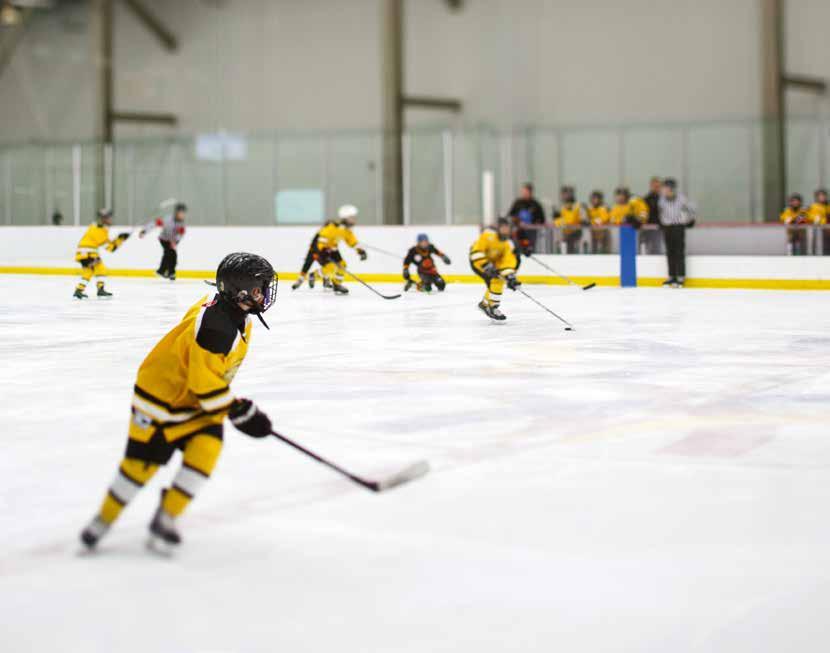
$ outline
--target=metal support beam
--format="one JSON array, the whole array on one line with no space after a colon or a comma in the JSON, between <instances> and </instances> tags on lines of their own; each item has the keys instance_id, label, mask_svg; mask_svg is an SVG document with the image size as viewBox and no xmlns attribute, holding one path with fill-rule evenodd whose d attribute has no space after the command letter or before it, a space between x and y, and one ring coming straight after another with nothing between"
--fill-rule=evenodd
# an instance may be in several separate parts
<instances>
[{"instance_id":1,"label":"metal support beam","mask_svg":"<svg viewBox=\"0 0 830 653\"><path fill-rule=\"evenodd\" d=\"M786 162L786 104L784 78L784 21L783 0L759 0L761 4L761 30L759 47L761 55L762 71L762 186L763 201L762 206L764 221L774 221L783 206L787 185Z\"/></svg>"},{"instance_id":2,"label":"metal support beam","mask_svg":"<svg viewBox=\"0 0 830 653\"><path fill-rule=\"evenodd\" d=\"M817 93L821 95L826 93L827 89L827 82L822 78L818 78L809 76L797 75L785 75L782 80L783 85L788 88L791 87L800 90Z\"/></svg>"},{"instance_id":3,"label":"metal support beam","mask_svg":"<svg viewBox=\"0 0 830 653\"><path fill-rule=\"evenodd\" d=\"M462 111L463 106L461 101L455 99L424 96L402 96L402 103L405 108L417 108L446 110L458 113Z\"/></svg>"},{"instance_id":4,"label":"metal support beam","mask_svg":"<svg viewBox=\"0 0 830 653\"><path fill-rule=\"evenodd\" d=\"M174 33L165 27L162 21L137 0L123 0L127 6L139 20L159 41L164 47L170 51L174 51L178 49L178 40Z\"/></svg>"},{"instance_id":5,"label":"metal support beam","mask_svg":"<svg viewBox=\"0 0 830 653\"><path fill-rule=\"evenodd\" d=\"M402 145L403 121L403 0L382 0L381 7L382 51L381 60L383 145L382 176L383 209L382 224L403 224L403 166Z\"/></svg>"},{"instance_id":6,"label":"metal support beam","mask_svg":"<svg viewBox=\"0 0 830 653\"><path fill-rule=\"evenodd\" d=\"M174 126L178 125L178 118L175 114L163 113L127 112L111 111L110 116L111 122L153 123Z\"/></svg>"}]
</instances>

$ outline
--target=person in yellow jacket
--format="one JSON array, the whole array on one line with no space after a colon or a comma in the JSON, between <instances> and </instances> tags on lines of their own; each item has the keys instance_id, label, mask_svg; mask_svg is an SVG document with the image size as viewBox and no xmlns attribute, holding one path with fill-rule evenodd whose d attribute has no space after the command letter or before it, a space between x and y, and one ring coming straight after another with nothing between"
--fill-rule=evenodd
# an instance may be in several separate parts
<instances>
[{"instance_id":1,"label":"person in yellow jacket","mask_svg":"<svg viewBox=\"0 0 830 653\"><path fill-rule=\"evenodd\" d=\"M250 400L236 398L229 387L247 353L252 331L251 314L256 314L265 325L262 315L276 300L277 278L269 262L256 254L234 253L223 258L216 272L217 292L213 298L203 297L189 309L182 320L160 340L140 365L135 383L126 452L96 514L80 534L81 541L89 549L94 549L128 504L163 465L167 464L176 450L182 451L182 465L168 488L162 491L161 500L149 526L151 540L147 543L174 546L182 542L175 522L210 477L223 446L223 423L226 415L237 429L252 437L265 437L271 433L271 421Z\"/></svg>"},{"instance_id":2,"label":"person in yellow jacket","mask_svg":"<svg viewBox=\"0 0 830 653\"><path fill-rule=\"evenodd\" d=\"M588 216L591 226L592 253L597 254L606 254L610 253L610 233L608 228L611 222L611 214L604 202L604 194L598 190L591 192L588 209Z\"/></svg>"},{"instance_id":3,"label":"person in yellow jacket","mask_svg":"<svg viewBox=\"0 0 830 653\"><path fill-rule=\"evenodd\" d=\"M615 190L615 203L610 210L611 218L611 223L617 226L628 225L638 229L649 220L649 208L647 203L642 198L631 195L630 190L626 187L620 187Z\"/></svg>"},{"instance_id":4,"label":"person in yellow jacket","mask_svg":"<svg viewBox=\"0 0 830 653\"><path fill-rule=\"evenodd\" d=\"M788 250L790 255L806 255L807 235L806 228L803 226L811 222L807 211L803 206L803 198L801 194L797 193L792 193L788 199L788 206L780 213L780 221L788 226L787 231Z\"/></svg>"},{"instance_id":5,"label":"person in yellow jacket","mask_svg":"<svg viewBox=\"0 0 830 653\"><path fill-rule=\"evenodd\" d=\"M348 290L342 283L346 263L339 251L338 245L342 241L354 249L362 261L367 259L367 253L360 245L353 231L358 211L356 207L351 205L344 205L339 208L338 213L339 222L331 221L326 223L317 234L318 263L321 267L324 280L328 282L336 294L347 294Z\"/></svg>"},{"instance_id":6,"label":"person in yellow jacket","mask_svg":"<svg viewBox=\"0 0 830 653\"><path fill-rule=\"evenodd\" d=\"M484 229L470 249L469 259L472 269L485 282L486 289L483 299L478 306L487 316L496 321L502 321L507 318L499 309L502 296L505 285L515 291L522 285L516 277L517 257L514 249L515 245L510 238L510 222L505 218L499 218L495 228L491 227Z\"/></svg>"},{"instance_id":7,"label":"person in yellow jacket","mask_svg":"<svg viewBox=\"0 0 830 653\"><path fill-rule=\"evenodd\" d=\"M563 186L560 193L561 206L554 213L554 226L561 229L562 238L566 247L566 252L570 254L579 253L579 246L581 242L582 234L581 226L588 222L587 212L582 204L576 201L575 189L571 186Z\"/></svg>"},{"instance_id":8,"label":"person in yellow jacket","mask_svg":"<svg viewBox=\"0 0 830 653\"><path fill-rule=\"evenodd\" d=\"M96 221L90 225L77 245L75 259L81 266L81 278L75 288L73 296L78 299L85 299L89 297L85 292L86 286L94 275L97 280L97 296L103 298L111 297L112 293L105 290L105 279L107 275L107 270L100 256L99 249L104 246L108 252L114 252L131 235L127 232L120 233L114 240L110 239L109 228L112 224L112 212L108 209L100 209Z\"/></svg>"},{"instance_id":9,"label":"person in yellow jacket","mask_svg":"<svg viewBox=\"0 0 830 653\"><path fill-rule=\"evenodd\" d=\"M830 255L830 229L826 228L830 220L830 203L828 203L828 192L824 189L817 189L814 194L814 202L809 208L808 213L808 217L812 223L822 227L822 254L826 256Z\"/></svg>"}]
</instances>

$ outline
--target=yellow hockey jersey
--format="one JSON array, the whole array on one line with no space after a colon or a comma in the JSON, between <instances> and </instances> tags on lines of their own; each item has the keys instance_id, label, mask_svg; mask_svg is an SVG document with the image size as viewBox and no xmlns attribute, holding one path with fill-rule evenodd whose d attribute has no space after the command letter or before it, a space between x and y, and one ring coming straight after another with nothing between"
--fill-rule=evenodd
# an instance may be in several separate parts
<instances>
[{"instance_id":1,"label":"yellow hockey jersey","mask_svg":"<svg viewBox=\"0 0 830 653\"><path fill-rule=\"evenodd\" d=\"M469 256L471 264L480 271L489 263L493 264L500 273L504 275L515 273L517 262L513 241L509 238L502 240L496 230L492 228L486 228L480 235L476 241L471 247Z\"/></svg>"},{"instance_id":2,"label":"yellow hockey jersey","mask_svg":"<svg viewBox=\"0 0 830 653\"><path fill-rule=\"evenodd\" d=\"M582 204L576 202L569 205L563 205L559 211L559 216L553 220L556 227L564 228L565 233L570 233L574 231L588 219L585 210Z\"/></svg>"},{"instance_id":3,"label":"yellow hockey jersey","mask_svg":"<svg viewBox=\"0 0 830 653\"><path fill-rule=\"evenodd\" d=\"M826 225L830 216L830 204L826 204L815 202L808 208L808 218L813 224L820 225Z\"/></svg>"},{"instance_id":4,"label":"yellow hockey jersey","mask_svg":"<svg viewBox=\"0 0 830 653\"><path fill-rule=\"evenodd\" d=\"M352 230L348 226L333 221L329 221L318 231L317 238L317 246L319 250L336 250L341 240L354 249L359 246L358 241Z\"/></svg>"},{"instance_id":5,"label":"yellow hockey jersey","mask_svg":"<svg viewBox=\"0 0 830 653\"><path fill-rule=\"evenodd\" d=\"M809 222L808 214L806 210L802 208L794 211L790 206L780 213L780 222L787 224L792 224L794 223L799 224Z\"/></svg>"},{"instance_id":6,"label":"yellow hockey jersey","mask_svg":"<svg viewBox=\"0 0 830 653\"><path fill-rule=\"evenodd\" d=\"M77 245L75 260L77 261L92 257L97 257L99 248L106 246L107 251L113 252L122 244L125 239L120 236L113 240L110 239L109 230L107 226L96 222L90 225Z\"/></svg>"},{"instance_id":7,"label":"yellow hockey jersey","mask_svg":"<svg viewBox=\"0 0 830 653\"><path fill-rule=\"evenodd\" d=\"M134 411L145 417L144 432L136 434L135 423L131 431L131 438L150 440L156 427L161 427L168 442L193 433L208 425L221 424L234 397L230 389L230 384L247 353L251 332L251 320L247 313L217 297L211 300L206 295L190 308L180 323L161 339L144 360L139 368L132 403Z\"/></svg>"},{"instance_id":8,"label":"yellow hockey jersey","mask_svg":"<svg viewBox=\"0 0 830 653\"><path fill-rule=\"evenodd\" d=\"M630 198L628 202L623 204L614 204L610 211L612 225L624 225L628 216L633 216L643 224L648 221L649 213L649 209L647 203L641 198L635 196Z\"/></svg>"},{"instance_id":9,"label":"yellow hockey jersey","mask_svg":"<svg viewBox=\"0 0 830 653\"><path fill-rule=\"evenodd\" d=\"M596 207L588 206L588 215L591 225L598 227L608 225L611 221L611 214L607 206L603 205Z\"/></svg>"}]
</instances>

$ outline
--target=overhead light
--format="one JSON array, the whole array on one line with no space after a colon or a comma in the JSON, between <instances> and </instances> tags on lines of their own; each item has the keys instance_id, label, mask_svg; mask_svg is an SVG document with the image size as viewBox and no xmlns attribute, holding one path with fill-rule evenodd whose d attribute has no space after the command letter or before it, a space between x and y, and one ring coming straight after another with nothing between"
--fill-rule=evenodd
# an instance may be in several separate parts
<instances>
[{"instance_id":1,"label":"overhead light","mask_svg":"<svg viewBox=\"0 0 830 653\"><path fill-rule=\"evenodd\" d=\"M0 10L0 26L5 27L13 27L19 25L21 21L21 11L8 2L4 2Z\"/></svg>"}]
</instances>

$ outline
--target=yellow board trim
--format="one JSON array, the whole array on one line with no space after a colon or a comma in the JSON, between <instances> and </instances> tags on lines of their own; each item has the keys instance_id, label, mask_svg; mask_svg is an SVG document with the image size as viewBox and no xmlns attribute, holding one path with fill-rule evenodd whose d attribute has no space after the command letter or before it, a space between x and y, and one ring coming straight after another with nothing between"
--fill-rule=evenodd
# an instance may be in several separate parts
<instances>
[{"instance_id":1,"label":"yellow board trim","mask_svg":"<svg viewBox=\"0 0 830 653\"><path fill-rule=\"evenodd\" d=\"M767 290L830 290L830 280L804 279L751 279L729 278L689 278L686 282L686 287L693 288L760 289ZM79 272L79 267L4 266L0 266L0 274L54 275L77 276ZM395 273L360 273L363 281L381 283L403 283L402 275ZM518 274L523 283L561 286L568 284L562 279L550 276ZM619 277L586 277L576 276L571 279L576 283L582 285L594 283L598 286L619 287ZM139 277L150 278L156 276L152 270L140 269L109 269L108 277ZM212 279L216 272L212 270L177 270L177 278L202 279ZM477 284L482 282L481 278L475 275L444 275L448 282ZM659 287L665 279L655 277L639 277L638 285L644 287ZM300 276L295 272L278 272L280 279L293 280Z\"/></svg>"}]
</instances>

